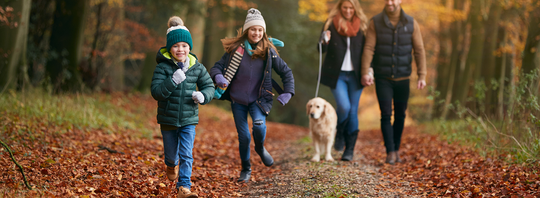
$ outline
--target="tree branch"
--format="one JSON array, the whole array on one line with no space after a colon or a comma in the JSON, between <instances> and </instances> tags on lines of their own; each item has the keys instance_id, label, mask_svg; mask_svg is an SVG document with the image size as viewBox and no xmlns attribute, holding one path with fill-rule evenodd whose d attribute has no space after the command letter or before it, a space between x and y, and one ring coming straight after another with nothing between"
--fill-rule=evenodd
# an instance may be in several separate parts
<instances>
[{"instance_id":1,"label":"tree branch","mask_svg":"<svg viewBox=\"0 0 540 198\"><path fill-rule=\"evenodd\" d=\"M110 153L116 153L125 154L124 152L118 151L112 149L102 145L98 145L100 151L101 150L106 150Z\"/></svg>"},{"instance_id":2,"label":"tree branch","mask_svg":"<svg viewBox=\"0 0 540 198\"><path fill-rule=\"evenodd\" d=\"M14 157L12 152L8 146L8 145L4 143L4 142L0 140L0 143L6 148L9 153L11 158L15 164L16 164L20 171L23 176L24 182L25 184L28 189L32 190L32 187L30 186L24 173L23 167L18 163Z\"/></svg>"}]
</instances>

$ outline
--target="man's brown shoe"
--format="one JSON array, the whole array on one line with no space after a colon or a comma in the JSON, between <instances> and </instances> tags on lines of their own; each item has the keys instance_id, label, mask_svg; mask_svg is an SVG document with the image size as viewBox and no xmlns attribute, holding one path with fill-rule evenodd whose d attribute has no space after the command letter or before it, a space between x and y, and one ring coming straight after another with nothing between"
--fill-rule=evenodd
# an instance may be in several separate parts
<instances>
[{"instance_id":1,"label":"man's brown shoe","mask_svg":"<svg viewBox=\"0 0 540 198\"><path fill-rule=\"evenodd\" d=\"M166 166L167 167L166 170L166 174L169 180L173 181L177 179L179 170L179 166L178 165L174 167Z\"/></svg>"},{"instance_id":2,"label":"man's brown shoe","mask_svg":"<svg viewBox=\"0 0 540 198\"><path fill-rule=\"evenodd\" d=\"M198 195L192 192L188 189L183 187L181 187L178 189L178 193L177 198L198 198Z\"/></svg>"},{"instance_id":3,"label":"man's brown shoe","mask_svg":"<svg viewBox=\"0 0 540 198\"><path fill-rule=\"evenodd\" d=\"M386 160L385 162L392 165L396 163L396 157L397 151L391 151L393 152L389 152L387 155Z\"/></svg>"}]
</instances>

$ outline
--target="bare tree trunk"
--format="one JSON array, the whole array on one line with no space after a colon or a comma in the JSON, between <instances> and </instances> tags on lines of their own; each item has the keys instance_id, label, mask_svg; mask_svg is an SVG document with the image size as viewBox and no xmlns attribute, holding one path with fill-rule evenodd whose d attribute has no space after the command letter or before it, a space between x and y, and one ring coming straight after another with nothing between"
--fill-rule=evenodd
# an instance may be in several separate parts
<instances>
[{"instance_id":1,"label":"bare tree trunk","mask_svg":"<svg viewBox=\"0 0 540 198\"><path fill-rule=\"evenodd\" d=\"M22 9L24 13L22 14L20 26L22 32L21 33L23 37L24 38L21 38L22 45L21 43L22 47L20 54L19 64L16 66L18 69L17 77L18 79L17 87L19 90L23 90L27 88L31 88L32 86L28 75L28 71L27 48L28 40L29 22L29 18L31 10L31 0L24 2L23 0L23 4L27 3L26 7Z\"/></svg>"},{"instance_id":2,"label":"bare tree trunk","mask_svg":"<svg viewBox=\"0 0 540 198\"><path fill-rule=\"evenodd\" d=\"M110 88L112 92L124 91L125 85L125 65L124 67L125 55L124 57L125 48L123 44L119 44L125 39L125 35L123 25L125 16L123 7L113 7L112 12L116 14L114 25L112 30L112 35L117 38L113 41L114 50L108 50L115 52L109 56L112 62L111 66L109 68Z\"/></svg>"},{"instance_id":3,"label":"bare tree trunk","mask_svg":"<svg viewBox=\"0 0 540 198\"><path fill-rule=\"evenodd\" d=\"M474 86L474 81L473 76L476 70L481 68L484 38L484 30L482 12L482 1L471 1L471 9L468 22L471 27L470 34L470 41L469 50L466 62L466 65L462 74L460 74L460 80L458 80L456 84L459 88L455 94L456 96L456 100L460 102L462 105L466 105L467 100L470 88Z\"/></svg>"},{"instance_id":4,"label":"bare tree trunk","mask_svg":"<svg viewBox=\"0 0 540 198\"><path fill-rule=\"evenodd\" d=\"M97 45L102 33L101 32L101 28L100 28L102 21L101 15L103 8L105 4L106 3L102 2L97 5L96 22L95 30L92 43L90 52L87 64L83 64L81 68L82 76L83 81L87 87L91 90L95 89L97 85L99 80L98 81L97 69L94 62L97 52Z\"/></svg>"},{"instance_id":5,"label":"bare tree trunk","mask_svg":"<svg viewBox=\"0 0 540 198\"><path fill-rule=\"evenodd\" d=\"M150 89L153 73L154 70L157 64L156 61L156 52L152 51L146 53L146 57L143 64L141 72L141 78L137 87L137 90L141 92L145 92L149 90Z\"/></svg>"},{"instance_id":6,"label":"bare tree trunk","mask_svg":"<svg viewBox=\"0 0 540 198\"><path fill-rule=\"evenodd\" d=\"M185 22L185 25L189 28L192 38L194 48L190 51L200 59L204 56L203 51L205 40L205 34L206 20L208 1L192 1L188 10ZM204 65L207 66L209 65Z\"/></svg>"},{"instance_id":7,"label":"bare tree trunk","mask_svg":"<svg viewBox=\"0 0 540 198\"><path fill-rule=\"evenodd\" d=\"M20 1L10 2L6 5L1 5L13 7L14 16L19 16L21 18L15 17L15 20L6 25L0 25L0 52L3 56L0 56L0 94L4 89L13 88L16 86L17 82L16 76L17 68L21 64L21 60L24 65L26 61L21 59L21 57L26 59L26 51L29 17L31 7L31 0L22 0ZM3 55L7 53L7 57Z\"/></svg>"},{"instance_id":8,"label":"bare tree trunk","mask_svg":"<svg viewBox=\"0 0 540 198\"><path fill-rule=\"evenodd\" d=\"M78 90L82 89L82 81L80 75L79 68L83 39L82 40L84 24L88 5L88 0L80 0L76 1L70 0L57 0L52 30L51 30L49 59L46 66L49 75L54 86L54 91L57 92L69 90Z\"/></svg>"},{"instance_id":9,"label":"bare tree trunk","mask_svg":"<svg viewBox=\"0 0 540 198\"><path fill-rule=\"evenodd\" d=\"M501 58L497 58L500 66L498 67L498 71L495 77L498 78L498 85L496 101L497 106L496 113L497 117L499 120L503 120L504 116L504 91L506 87L505 84L506 71L506 67L508 67L507 63L509 56L509 55L505 53L501 55ZM504 29L504 27L502 27L504 35L503 36L503 40L501 44L503 46L507 45L511 45L513 44L507 42L508 34Z\"/></svg>"},{"instance_id":10,"label":"bare tree trunk","mask_svg":"<svg viewBox=\"0 0 540 198\"><path fill-rule=\"evenodd\" d=\"M86 82L90 82L90 85L95 87L91 90L99 90L107 92L111 92L123 90L124 78L124 62L123 64L125 46L122 38L125 36L122 28L124 15L123 8L115 5L103 4L98 4L97 7L95 21L96 19L96 31L94 35L93 47L91 56L92 60L90 61L91 65L85 66L84 75L88 77Z\"/></svg>"},{"instance_id":11,"label":"bare tree trunk","mask_svg":"<svg viewBox=\"0 0 540 198\"><path fill-rule=\"evenodd\" d=\"M22 47L20 55L19 63L16 67L18 68L17 77L18 80L17 87L20 90L24 90L32 87L32 84L29 78L28 73L28 59L27 55L28 33L28 26L30 9L28 9L28 14L24 15L25 14L21 15L26 18L22 20L27 22L25 23L27 24L21 24L21 26L25 26L26 27L21 27L23 32L22 35L23 35L22 42Z\"/></svg>"},{"instance_id":12,"label":"bare tree trunk","mask_svg":"<svg viewBox=\"0 0 540 198\"><path fill-rule=\"evenodd\" d=\"M48 44L50 35L49 33L52 28L55 5L54 0L32 0L31 7L29 22L28 43L28 65L29 63L28 71L28 75L33 86L39 86L45 78L46 74L45 66L47 61Z\"/></svg>"},{"instance_id":13,"label":"bare tree trunk","mask_svg":"<svg viewBox=\"0 0 540 198\"><path fill-rule=\"evenodd\" d=\"M456 104L457 100L454 94L460 91L460 87L456 86L459 81L465 66L465 61L467 56L468 50L467 46L469 45L468 33L465 21L454 21L451 25L451 39L453 43L451 53L451 60L450 64L453 69L450 72L448 86L443 111L440 117L445 119L449 116L447 107L451 104ZM454 0L454 9L457 10L464 11L465 7L465 0Z\"/></svg>"},{"instance_id":14,"label":"bare tree trunk","mask_svg":"<svg viewBox=\"0 0 540 198\"><path fill-rule=\"evenodd\" d=\"M505 79L508 79L508 81L505 81L504 87L514 87L516 86L516 82L514 79L517 71L515 61L517 55L518 57L518 53L515 49L515 46L512 46L513 50L512 49L512 53L508 54L506 60L505 65L506 63L505 72ZM516 96L515 89L510 89L510 91L504 93L503 103L512 104L514 104L515 96ZM507 112L514 112L514 109L509 109L514 107L514 105L507 105ZM506 113L503 115L507 115Z\"/></svg>"},{"instance_id":15,"label":"bare tree trunk","mask_svg":"<svg viewBox=\"0 0 540 198\"><path fill-rule=\"evenodd\" d=\"M495 60L496 60L495 76L494 77L498 85L497 89L493 89L492 105L496 106L494 114L498 120L503 120L505 116L504 110L508 107L507 102L509 101L509 97L514 97L508 94L509 89L508 88L511 82L513 82L514 59L516 51L515 43L511 41L511 37L518 37L518 31L515 31L516 24L520 24L516 21L520 18L518 9L505 9L501 14L501 26L499 26L499 40L499 49L508 49L506 50L501 50Z\"/></svg>"},{"instance_id":16,"label":"bare tree trunk","mask_svg":"<svg viewBox=\"0 0 540 198\"><path fill-rule=\"evenodd\" d=\"M495 115L496 104L492 97L495 95L491 85L492 80L495 80L495 71L497 70L495 62L495 52L497 48L497 43L501 43L498 39L498 32L499 22L501 17L502 7L501 3L496 0L492 2L490 10L489 17L485 24L485 37L482 62L482 70L477 70L484 82L487 87L485 94L485 98L483 101L485 109L483 109L487 115Z\"/></svg>"},{"instance_id":17,"label":"bare tree trunk","mask_svg":"<svg viewBox=\"0 0 540 198\"><path fill-rule=\"evenodd\" d=\"M209 67L213 66L216 61L220 59L224 52L223 46L220 40L226 37L227 33L226 28L219 24L225 24L227 21L227 17L226 13L224 13L221 0L216 0L214 5L208 5L208 16L206 20L205 35L204 47L203 51L204 57L201 62L205 65L208 65Z\"/></svg>"},{"instance_id":18,"label":"bare tree trunk","mask_svg":"<svg viewBox=\"0 0 540 198\"><path fill-rule=\"evenodd\" d=\"M540 74L540 40L538 39L540 36L540 10L536 9L531 12L529 18L528 34L525 48L523 52L524 56L522 62L522 74L530 74L532 71L537 70L537 74ZM538 87L539 79L537 78L533 86L534 86L531 90L533 95L538 95Z\"/></svg>"},{"instance_id":19,"label":"bare tree trunk","mask_svg":"<svg viewBox=\"0 0 540 198\"><path fill-rule=\"evenodd\" d=\"M236 27L235 20L235 11L238 9L235 7L229 7L228 10L228 12L226 12L227 21L226 36L227 37L235 37L236 35L236 30L235 32ZM231 0L235 3L236 3L236 0Z\"/></svg>"},{"instance_id":20,"label":"bare tree trunk","mask_svg":"<svg viewBox=\"0 0 540 198\"><path fill-rule=\"evenodd\" d=\"M437 68L437 76L436 87L438 92L440 93L439 98L446 99L448 93L449 81L450 71L454 69L451 68L450 61L451 61L450 56L452 45L453 45L450 40L450 31L448 22L443 20L439 20L439 54L437 60L438 63ZM445 106L444 103L440 103L437 101L435 101L434 117L440 117L444 111ZM444 6L447 6L447 0L441 0L441 4Z\"/></svg>"}]
</instances>

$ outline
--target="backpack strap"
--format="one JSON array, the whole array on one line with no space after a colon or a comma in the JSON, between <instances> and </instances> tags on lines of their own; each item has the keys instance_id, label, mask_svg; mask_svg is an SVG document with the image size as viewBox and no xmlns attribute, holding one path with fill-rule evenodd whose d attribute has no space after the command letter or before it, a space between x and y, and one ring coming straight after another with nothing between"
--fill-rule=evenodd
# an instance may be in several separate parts
<instances>
[{"instance_id":1,"label":"backpack strap","mask_svg":"<svg viewBox=\"0 0 540 198\"><path fill-rule=\"evenodd\" d=\"M283 90L278 83L273 79L272 80L272 87L276 90L279 95L280 95L285 92Z\"/></svg>"}]
</instances>

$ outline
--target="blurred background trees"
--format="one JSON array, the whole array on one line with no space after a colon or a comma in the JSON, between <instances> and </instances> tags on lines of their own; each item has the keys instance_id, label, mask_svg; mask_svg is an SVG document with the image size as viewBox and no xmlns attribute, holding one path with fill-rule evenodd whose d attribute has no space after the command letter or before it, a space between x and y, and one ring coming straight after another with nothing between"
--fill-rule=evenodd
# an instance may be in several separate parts
<instances>
[{"instance_id":1,"label":"blurred background trees","mask_svg":"<svg viewBox=\"0 0 540 198\"><path fill-rule=\"evenodd\" d=\"M317 81L318 59L316 44L328 11L338 1L334 0L82 0L7 0L0 3L0 92L9 89L25 90L40 88L52 93L79 92L129 92L133 91L148 92L157 51L164 44L168 17L175 15L181 16L192 33L194 46L192 51L208 69L225 53L219 39L235 36L244 23L247 8L256 7L261 11L266 21L268 35L284 41L286 47L278 49L280 54L292 69L296 80L296 95L285 108L275 102L274 113L270 114L269 120L303 125L307 124L304 104L314 96ZM450 119L459 118L467 108L476 114L501 120L508 116L508 110L517 107L510 101L521 101L521 96L538 97L538 75L540 64L540 2L536 0L403 0L402 8L420 22L428 59L428 85L434 88L430 93L433 100L427 102L426 108L417 113L417 117ZM384 2L376 0L359 0L366 14L370 18L383 10ZM523 90L516 89L526 73L534 75ZM319 95L334 103L332 95L327 87L322 86ZM227 108L227 102L215 101L217 105ZM429 97L421 92L413 91L413 95ZM280 77L274 75L278 83ZM417 76L413 71L413 80Z\"/></svg>"}]
</instances>

